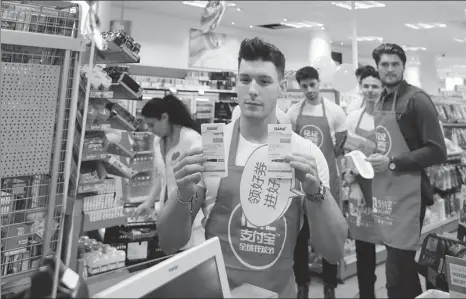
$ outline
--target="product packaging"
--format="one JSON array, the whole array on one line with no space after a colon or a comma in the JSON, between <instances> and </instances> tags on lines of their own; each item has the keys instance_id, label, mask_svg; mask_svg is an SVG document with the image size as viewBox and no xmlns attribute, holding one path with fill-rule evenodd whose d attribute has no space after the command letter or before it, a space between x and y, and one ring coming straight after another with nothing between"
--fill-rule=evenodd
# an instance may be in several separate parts
<instances>
[{"instance_id":1,"label":"product packaging","mask_svg":"<svg viewBox=\"0 0 466 299\"><path fill-rule=\"evenodd\" d=\"M201 127L202 141L204 153L204 156L206 160L203 165L204 167L204 174L208 176L215 176L226 177L228 173L228 166L225 158L226 154L224 142L224 129L225 125L220 123L214 124L202 124Z\"/></svg>"},{"instance_id":2,"label":"product packaging","mask_svg":"<svg viewBox=\"0 0 466 299\"><path fill-rule=\"evenodd\" d=\"M267 170L269 178L286 179L291 179L293 174L293 170L289 163L285 162L283 157L287 154L292 153L292 129L291 124L268 124L268 165Z\"/></svg>"}]
</instances>

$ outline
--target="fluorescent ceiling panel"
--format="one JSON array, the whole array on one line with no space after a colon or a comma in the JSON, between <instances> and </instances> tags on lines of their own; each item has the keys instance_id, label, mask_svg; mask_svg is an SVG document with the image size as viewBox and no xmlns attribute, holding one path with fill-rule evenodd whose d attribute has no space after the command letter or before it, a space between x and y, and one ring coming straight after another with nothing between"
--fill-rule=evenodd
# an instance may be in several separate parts
<instances>
[{"instance_id":1,"label":"fluorescent ceiling panel","mask_svg":"<svg viewBox=\"0 0 466 299\"><path fill-rule=\"evenodd\" d=\"M424 47L417 47L403 46L403 49L406 51L423 51L428 50Z\"/></svg>"},{"instance_id":2,"label":"fluorescent ceiling panel","mask_svg":"<svg viewBox=\"0 0 466 299\"><path fill-rule=\"evenodd\" d=\"M387 6L383 3L374 1L355 1L355 9L360 9L379 8ZM331 2L331 4L336 6L350 10L352 9L351 1L339 1L337 2Z\"/></svg>"},{"instance_id":3,"label":"fluorescent ceiling panel","mask_svg":"<svg viewBox=\"0 0 466 299\"><path fill-rule=\"evenodd\" d=\"M440 23L425 23L421 22L419 23L411 23L403 24L407 27L418 30L419 29L426 29L441 28L445 28L446 26L446 24Z\"/></svg>"},{"instance_id":4,"label":"fluorescent ceiling panel","mask_svg":"<svg viewBox=\"0 0 466 299\"><path fill-rule=\"evenodd\" d=\"M280 24L291 27L298 28L306 28L319 27L323 27L323 24L319 23L312 22L308 21L301 21L297 22L281 22Z\"/></svg>"},{"instance_id":5,"label":"fluorescent ceiling panel","mask_svg":"<svg viewBox=\"0 0 466 299\"><path fill-rule=\"evenodd\" d=\"M383 40L383 38L382 37L372 36L359 36L361 37L357 37L357 41L360 42L364 42L377 41L382 42ZM351 39L352 39L352 37L348 37Z\"/></svg>"},{"instance_id":6,"label":"fluorescent ceiling panel","mask_svg":"<svg viewBox=\"0 0 466 299\"><path fill-rule=\"evenodd\" d=\"M208 2L209 1L184 1L181 3L188 5L201 8L205 8ZM237 5L235 3L227 2L227 6L229 7L233 7Z\"/></svg>"},{"instance_id":7,"label":"fluorescent ceiling panel","mask_svg":"<svg viewBox=\"0 0 466 299\"><path fill-rule=\"evenodd\" d=\"M454 40L461 43L466 42L466 38L454 38Z\"/></svg>"}]
</instances>

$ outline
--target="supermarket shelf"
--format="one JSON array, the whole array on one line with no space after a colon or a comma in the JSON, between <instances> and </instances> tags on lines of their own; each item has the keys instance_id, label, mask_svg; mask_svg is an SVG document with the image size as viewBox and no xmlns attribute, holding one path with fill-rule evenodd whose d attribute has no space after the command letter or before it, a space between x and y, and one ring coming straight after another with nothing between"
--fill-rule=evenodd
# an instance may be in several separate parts
<instances>
[{"instance_id":1,"label":"supermarket shelf","mask_svg":"<svg viewBox=\"0 0 466 299\"><path fill-rule=\"evenodd\" d=\"M75 51L79 52L83 52L85 49L85 45L80 38L75 38L71 37L31 32L12 30L5 29L1 29L1 33L0 38L2 44L12 44L17 45L44 48L51 48Z\"/></svg>"},{"instance_id":2,"label":"supermarket shelf","mask_svg":"<svg viewBox=\"0 0 466 299\"><path fill-rule=\"evenodd\" d=\"M174 87L170 88L165 88L147 87L143 87L146 91L150 90L159 91L171 91L174 89L178 92L194 92L203 93L201 92L208 93L213 93L232 94L236 94L235 90L230 90L210 89L204 89L184 88L178 88Z\"/></svg>"},{"instance_id":3,"label":"supermarket shelf","mask_svg":"<svg viewBox=\"0 0 466 299\"><path fill-rule=\"evenodd\" d=\"M96 64L107 64L140 63L140 57L136 54L127 48L125 45L119 46L112 41L107 41L108 45L108 49L103 51L98 51L96 48Z\"/></svg>"},{"instance_id":4,"label":"supermarket shelf","mask_svg":"<svg viewBox=\"0 0 466 299\"><path fill-rule=\"evenodd\" d=\"M107 228L122 225L126 225L127 223L127 217L120 217L109 219L97 221L90 221L90 219L89 215L85 214L84 213L83 221L82 232L87 232L104 228Z\"/></svg>"},{"instance_id":5,"label":"supermarket shelf","mask_svg":"<svg viewBox=\"0 0 466 299\"><path fill-rule=\"evenodd\" d=\"M106 123L104 124L86 124L85 131L86 133L91 132L96 132L103 131L107 130L111 128L111 124ZM77 122L80 128L81 126L82 128L82 116L80 111L77 111Z\"/></svg>"},{"instance_id":6,"label":"supermarket shelf","mask_svg":"<svg viewBox=\"0 0 466 299\"><path fill-rule=\"evenodd\" d=\"M442 123L442 125L446 128L466 128L466 123Z\"/></svg>"},{"instance_id":7,"label":"supermarket shelf","mask_svg":"<svg viewBox=\"0 0 466 299\"><path fill-rule=\"evenodd\" d=\"M456 230L458 226L458 217L455 216L438 222L429 224L423 227L421 235L420 243L422 243L424 239L428 234L433 233L451 232ZM343 272L341 271L342 275L341 279L345 279L357 274L356 267L356 255L352 254L344 258L345 263ZM386 250L384 245L378 245L376 251L376 263L380 264L386 261Z\"/></svg>"},{"instance_id":8,"label":"supermarket shelf","mask_svg":"<svg viewBox=\"0 0 466 299\"><path fill-rule=\"evenodd\" d=\"M424 239L428 234L433 233L441 233L446 232L448 233L457 230L458 226L458 216L454 216L438 222L429 224L423 227L421 234L421 238L420 243L422 243Z\"/></svg>"}]
</instances>

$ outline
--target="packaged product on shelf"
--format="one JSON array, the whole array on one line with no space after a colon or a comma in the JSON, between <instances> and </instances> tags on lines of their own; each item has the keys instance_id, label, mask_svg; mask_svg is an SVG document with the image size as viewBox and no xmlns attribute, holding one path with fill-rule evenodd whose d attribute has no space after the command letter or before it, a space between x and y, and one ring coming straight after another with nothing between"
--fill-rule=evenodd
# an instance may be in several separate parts
<instances>
[{"instance_id":1,"label":"packaged product on shelf","mask_svg":"<svg viewBox=\"0 0 466 299\"><path fill-rule=\"evenodd\" d=\"M154 135L152 133L146 132L131 132L131 137L134 142L132 146L134 146L132 150L136 152L140 152L151 151L153 148Z\"/></svg>"},{"instance_id":2,"label":"packaged product on shelf","mask_svg":"<svg viewBox=\"0 0 466 299\"><path fill-rule=\"evenodd\" d=\"M139 126L140 124L138 120L129 112L120 105L116 103L111 103L111 102L106 105L107 109L111 111L111 115L110 120L117 125L119 125L125 130L131 131L135 131Z\"/></svg>"},{"instance_id":3,"label":"packaged product on shelf","mask_svg":"<svg viewBox=\"0 0 466 299\"><path fill-rule=\"evenodd\" d=\"M137 173L130 168L117 158L117 157L110 155L105 160L106 165L108 165L107 169L106 167L108 173L116 176L123 177L130 179L134 177Z\"/></svg>"},{"instance_id":4,"label":"packaged product on shelf","mask_svg":"<svg viewBox=\"0 0 466 299\"><path fill-rule=\"evenodd\" d=\"M114 207L106 209L90 211L89 212L85 212L85 214L89 216L89 220L92 222L100 221L122 217L124 217L123 210L123 206L119 206L121 207Z\"/></svg>"},{"instance_id":5,"label":"packaged product on shelf","mask_svg":"<svg viewBox=\"0 0 466 299\"><path fill-rule=\"evenodd\" d=\"M80 178L79 176L80 181L79 184L93 184L103 182L107 175L105 169L100 161L88 161L90 162L86 162L82 163L80 171Z\"/></svg>"},{"instance_id":6,"label":"packaged product on shelf","mask_svg":"<svg viewBox=\"0 0 466 299\"><path fill-rule=\"evenodd\" d=\"M108 194L101 194L90 196L84 197L83 200L83 211L85 212L97 210L106 209L116 206L118 204L118 200L119 199L115 198L115 193L110 193Z\"/></svg>"},{"instance_id":7,"label":"packaged product on shelf","mask_svg":"<svg viewBox=\"0 0 466 299\"><path fill-rule=\"evenodd\" d=\"M225 177L228 172L228 168L227 163L225 157L226 154L224 142L224 124L202 124L201 129L203 149L203 154L205 158L204 167L204 174L210 176L216 176Z\"/></svg>"}]
</instances>

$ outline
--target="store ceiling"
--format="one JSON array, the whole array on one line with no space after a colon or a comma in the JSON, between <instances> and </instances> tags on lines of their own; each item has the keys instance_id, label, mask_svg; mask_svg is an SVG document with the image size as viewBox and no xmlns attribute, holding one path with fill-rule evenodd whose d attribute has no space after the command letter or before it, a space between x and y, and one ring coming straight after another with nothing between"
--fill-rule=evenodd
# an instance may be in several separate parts
<instances>
[{"instance_id":1,"label":"store ceiling","mask_svg":"<svg viewBox=\"0 0 466 299\"><path fill-rule=\"evenodd\" d=\"M425 48L427 52L435 53L439 58L439 68L446 69L451 68L455 65L466 65L466 1L380 1L385 7L356 10L358 36L367 36L382 37L384 42L392 42L411 47ZM234 27L259 33L261 32L298 38L309 38L309 28L274 30L255 27L258 25L280 23L285 19L289 22L305 21L321 23L329 33L333 43L350 47L352 30L351 23L353 11L332 5L332 1L228 1L237 5L228 8L221 25ZM200 20L202 9L197 7L186 5L179 1L125 1L123 6L185 19ZM367 41L358 43L360 55L370 56L372 49L378 45L379 41ZM424 29L416 29L410 28L404 25L420 23L438 23L446 25L440 28ZM455 40L465 39L464 43Z\"/></svg>"}]
</instances>

